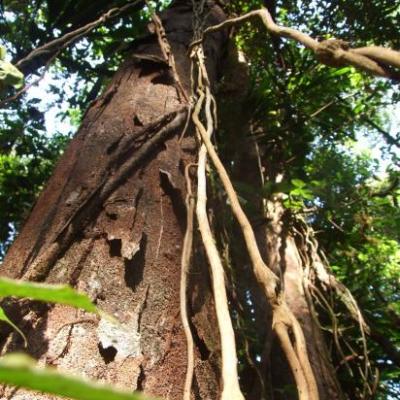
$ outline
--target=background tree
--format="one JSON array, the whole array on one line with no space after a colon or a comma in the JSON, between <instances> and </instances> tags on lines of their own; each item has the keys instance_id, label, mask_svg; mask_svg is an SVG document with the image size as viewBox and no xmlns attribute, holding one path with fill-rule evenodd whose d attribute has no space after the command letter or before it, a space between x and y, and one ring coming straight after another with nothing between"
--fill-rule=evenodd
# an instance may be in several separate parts
<instances>
[{"instance_id":1,"label":"background tree","mask_svg":"<svg viewBox=\"0 0 400 400\"><path fill-rule=\"evenodd\" d=\"M13 61L27 77L28 84L47 69L58 80L74 75L71 85L54 85L50 88L58 104L69 104L63 115L77 125L85 113L81 129L70 144L3 265L3 275L53 282L67 282L88 293L92 299L123 322L117 333L105 321L65 312L64 307L46 307L10 301L4 307L29 336L28 352L42 361L162 397L181 398L186 372L186 339L178 316L181 254L186 223L186 177L195 182L189 165L196 163L195 127L210 121L205 110L180 140L188 115L188 98L194 86L193 101L208 100L206 75L201 70L201 55L192 52L195 80L190 82L189 44L200 37L205 25L214 25L225 18L219 5L178 1L158 19L142 3L80 1L69 2L35 1L3 2L2 38ZM394 82L373 78L346 65L333 69L317 62L312 53L293 41L268 35L260 23L256 22L206 36L205 51L209 80L219 106L218 151L239 195L240 203L250 218L265 261L280 280L286 302L302 327L320 398L390 398L398 393L399 340L398 331L399 236L397 136L383 109L393 109L399 98ZM277 325L273 302L268 304L255 279L240 228L230 212L228 200L216 172L209 171L209 217L225 269L231 321L235 330L241 390L247 398L312 398L312 384L304 371L306 393L302 392L302 376L293 375L293 365ZM43 127L45 109L33 96L17 96L10 88L2 104L0 185L2 250L8 247L67 139L62 135L46 136ZM291 1L265 1L265 5L279 24L297 28L321 40L332 36L351 41L352 48L374 44L398 48L399 5L392 2L316 2L300 5ZM193 394L198 398L216 398L227 379L226 351L212 325L221 324L215 280L211 286L201 238L196 234L189 279L188 309L195 350ZM355 142L365 133L376 138L387 171L366 153L357 154ZM232 1L222 6L229 15L240 15L264 5L259 1ZM4 329L3 352L21 347L21 339ZM336 277L352 291L359 304L359 310L343 285L327 275L329 262ZM240 57L227 43L228 34L240 51ZM55 36L61 38L70 33L69 39L46 45ZM104 94L84 112L107 84ZM153 15L149 34L145 26ZM360 308L369 328L362 324ZM114 75L122 59L126 60Z\"/></svg>"}]
</instances>

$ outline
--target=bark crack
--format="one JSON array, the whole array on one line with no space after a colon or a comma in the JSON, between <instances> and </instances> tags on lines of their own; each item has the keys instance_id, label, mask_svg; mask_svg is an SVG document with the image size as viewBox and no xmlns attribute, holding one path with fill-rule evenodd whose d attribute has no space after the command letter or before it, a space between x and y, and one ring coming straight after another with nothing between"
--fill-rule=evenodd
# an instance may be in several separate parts
<instances>
[{"instance_id":1,"label":"bark crack","mask_svg":"<svg viewBox=\"0 0 400 400\"><path fill-rule=\"evenodd\" d=\"M139 149L135 149L135 141L133 145L122 140L120 145L129 146L121 149L121 153L126 153L134 149L136 150L134 156L127 159L123 164L111 169L113 173L102 179L100 183L96 186L63 226L57 235L55 241L49 244L45 249L32 263L22 270L20 277L33 281L41 281L45 279L62 253L67 250L71 243L76 239L77 233L82 231L87 224L93 219L93 214L97 212L101 206L116 188L118 188L134 169L149 156L152 152L181 126L186 120L187 109L184 107L165 116L153 123L143 129L143 131L148 133L150 137L142 145Z\"/></svg>"}]
</instances>

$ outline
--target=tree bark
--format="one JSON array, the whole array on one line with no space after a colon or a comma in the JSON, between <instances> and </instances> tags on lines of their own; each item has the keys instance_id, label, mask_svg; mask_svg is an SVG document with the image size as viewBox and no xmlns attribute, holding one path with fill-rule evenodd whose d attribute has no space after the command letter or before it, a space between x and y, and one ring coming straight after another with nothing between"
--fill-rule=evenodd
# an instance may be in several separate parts
<instances>
[{"instance_id":1,"label":"tree bark","mask_svg":"<svg viewBox=\"0 0 400 400\"><path fill-rule=\"evenodd\" d=\"M186 192L183 171L186 164L195 162L197 144L189 133L180 145L179 138L188 117L188 104L160 48L156 34L151 34L132 48L132 53L118 71L106 91L88 110L79 131L64 154L19 236L8 253L2 267L3 276L55 283L68 283L88 294L99 307L119 320L122 326L118 330L103 319L62 306L42 306L24 302L8 301L3 307L27 335L29 344L27 351L42 363L50 364L67 371L164 398L181 399L186 371L186 343L179 314L180 258L186 219L184 203ZM206 264L199 250L194 257L189 286L189 305L195 345L195 374L194 391L196 399L216 399L219 393L220 363L219 339L215 332L216 320ZM176 68L184 89L190 92L190 61L186 51L193 36L191 2L176 1L161 16L175 58ZM218 62L227 38L223 31L207 40L208 67L213 81L217 75ZM1 338L2 353L22 349L21 339L4 329ZM4 388L2 395L15 399L50 399L55 397ZM220 8L210 1L206 24L220 23L225 16Z\"/></svg>"}]
</instances>

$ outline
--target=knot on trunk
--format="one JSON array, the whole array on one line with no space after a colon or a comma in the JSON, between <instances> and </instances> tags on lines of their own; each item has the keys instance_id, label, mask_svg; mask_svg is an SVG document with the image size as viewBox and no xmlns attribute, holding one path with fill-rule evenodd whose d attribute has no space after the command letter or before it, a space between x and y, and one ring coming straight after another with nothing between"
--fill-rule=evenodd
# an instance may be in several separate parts
<instances>
[{"instance_id":1,"label":"knot on trunk","mask_svg":"<svg viewBox=\"0 0 400 400\"><path fill-rule=\"evenodd\" d=\"M328 39L320 42L315 52L317 58L320 62L332 67L341 67L347 64L343 59L343 55L349 50L349 43L343 40L337 39Z\"/></svg>"}]
</instances>

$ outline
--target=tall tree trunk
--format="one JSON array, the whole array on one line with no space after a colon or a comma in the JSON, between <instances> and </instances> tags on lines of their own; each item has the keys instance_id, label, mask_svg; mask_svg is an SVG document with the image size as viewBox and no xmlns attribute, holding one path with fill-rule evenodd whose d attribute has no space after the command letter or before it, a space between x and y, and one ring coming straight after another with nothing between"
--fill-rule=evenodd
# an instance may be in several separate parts
<instances>
[{"instance_id":1,"label":"tall tree trunk","mask_svg":"<svg viewBox=\"0 0 400 400\"><path fill-rule=\"evenodd\" d=\"M183 172L185 164L196 161L196 141L189 133L180 145L179 138L188 117L188 104L160 47L155 32L134 47L132 53L118 71L105 93L90 107L77 134L63 156L22 231L10 250L2 266L2 274L10 277L57 283L68 283L87 293L100 308L117 318L122 324L119 330L105 320L61 306L46 307L10 301L4 306L28 337L28 352L41 361L72 372L169 399L181 399L186 371L186 342L179 314L180 264L186 217L184 203L186 192ZM206 263L199 251L194 258L190 282L190 311L195 344L195 374L194 391L198 399L217 399L219 391L219 340L214 328L216 322ZM161 17L174 55L178 74L186 93L190 92L190 61L187 53L192 37L192 15L190 2L176 1ZM225 33L218 33L207 41L208 65L212 78L216 76L219 57L226 40ZM21 348L22 344L17 336L4 330L1 343L3 353ZM221 22L225 14L212 3L207 17L209 25ZM52 396L31 394L18 390L11 399L48 399ZM4 390L3 396L10 394L10 390Z\"/></svg>"},{"instance_id":2,"label":"tall tree trunk","mask_svg":"<svg viewBox=\"0 0 400 400\"><path fill-rule=\"evenodd\" d=\"M188 103L159 45L157 35L153 34L135 46L132 54L119 70L107 90L88 110L81 128L63 156L25 226L4 260L2 273L8 277L70 284L87 293L98 306L118 319L122 325L118 330L105 320L61 306L48 307L24 302L9 301L3 306L28 336L30 353L39 360L66 370L169 399L181 399L186 370L186 343L179 315L180 264L186 217L184 202L186 194L184 174L185 165L196 162L197 144L192 134L188 133L183 140L179 140L188 116ZM257 235L261 245L265 247L269 265L278 269L285 264L283 276L287 301L304 328L311 361L318 383L321 399L340 399L341 395L329 363L320 353L326 354L319 331L314 331L309 306L301 289L302 269L293 239L282 234L282 215L278 212L268 232L260 228ZM199 244L191 268L189 309L195 342L195 369L194 398L216 400L220 392L220 346L207 266ZM186 92L190 92L190 63L187 51L193 35L191 1L176 1L161 17L175 58L178 75ZM244 290L251 290L257 303L259 331L266 343L265 362L269 362L269 382L275 387L294 383L289 368L271 333L271 314L247 270L248 280L242 282ZM211 80L216 81L219 61L226 43L226 34L221 32L208 36L205 51ZM245 154L238 166L247 166L238 174L254 182L257 163L247 147L243 147ZM4 329L1 342L2 353L22 348L21 338ZM208 25L215 24L225 19L221 9L209 1ZM54 397L27 393L18 389L10 399L50 399ZM246 131L246 120L236 123L232 120L231 132ZM251 398L263 398L252 393L251 378L241 380ZM275 398L292 398L290 394L280 395L275 391ZM2 396L10 395L11 391L4 388Z\"/></svg>"}]
</instances>

